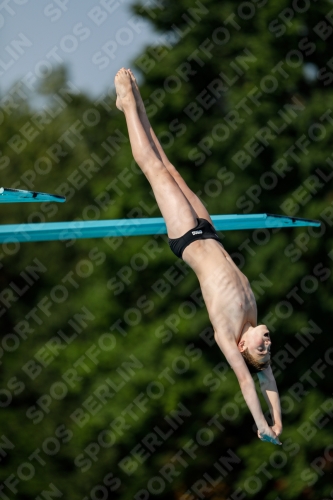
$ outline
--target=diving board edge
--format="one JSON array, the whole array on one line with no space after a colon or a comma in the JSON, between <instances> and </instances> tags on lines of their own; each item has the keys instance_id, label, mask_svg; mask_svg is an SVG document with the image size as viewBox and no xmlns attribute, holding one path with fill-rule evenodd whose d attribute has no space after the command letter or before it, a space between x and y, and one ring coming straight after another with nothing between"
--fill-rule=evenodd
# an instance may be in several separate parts
<instances>
[{"instance_id":1,"label":"diving board edge","mask_svg":"<svg viewBox=\"0 0 333 500\"><path fill-rule=\"evenodd\" d=\"M113 220L91 221L51 222L46 223L12 224L0 226L0 243L10 243L42 241L63 241L88 238L105 238L150 235L166 234L166 225L163 218L148 218L144 219L119 219ZM216 215L211 217L215 227L218 231L233 230L258 229L292 227L320 226L320 221L272 214L252 214L242 215L235 214L231 215Z\"/></svg>"}]
</instances>

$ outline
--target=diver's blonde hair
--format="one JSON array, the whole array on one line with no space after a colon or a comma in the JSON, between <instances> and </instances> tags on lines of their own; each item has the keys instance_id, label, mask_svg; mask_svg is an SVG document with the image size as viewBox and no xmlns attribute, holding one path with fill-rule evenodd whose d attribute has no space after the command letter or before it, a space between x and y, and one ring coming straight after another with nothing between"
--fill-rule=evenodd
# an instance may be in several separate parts
<instances>
[{"instance_id":1,"label":"diver's blonde hair","mask_svg":"<svg viewBox=\"0 0 333 500\"><path fill-rule=\"evenodd\" d=\"M250 372L251 373L257 373L267 368L271 365L271 361L269 360L265 362L261 363L254 358L249 352L248 348L241 352L241 353L243 357Z\"/></svg>"}]
</instances>

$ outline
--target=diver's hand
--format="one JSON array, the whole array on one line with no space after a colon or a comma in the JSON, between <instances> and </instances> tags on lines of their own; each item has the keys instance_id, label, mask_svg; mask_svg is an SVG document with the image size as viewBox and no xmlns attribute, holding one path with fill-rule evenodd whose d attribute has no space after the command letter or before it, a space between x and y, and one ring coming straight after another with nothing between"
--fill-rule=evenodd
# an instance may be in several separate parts
<instances>
[{"instance_id":1,"label":"diver's hand","mask_svg":"<svg viewBox=\"0 0 333 500\"><path fill-rule=\"evenodd\" d=\"M271 427L272 431L275 433L277 437L282 433L282 424L275 424L275 425Z\"/></svg>"},{"instance_id":2,"label":"diver's hand","mask_svg":"<svg viewBox=\"0 0 333 500\"><path fill-rule=\"evenodd\" d=\"M267 427L264 431L259 432L259 430L257 431L259 439L265 442L270 442L277 445L282 445L278 437L278 434L272 429L275 429L268 426ZM281 431L282 433L282 428Z\"/></svg>"}]
</instances>

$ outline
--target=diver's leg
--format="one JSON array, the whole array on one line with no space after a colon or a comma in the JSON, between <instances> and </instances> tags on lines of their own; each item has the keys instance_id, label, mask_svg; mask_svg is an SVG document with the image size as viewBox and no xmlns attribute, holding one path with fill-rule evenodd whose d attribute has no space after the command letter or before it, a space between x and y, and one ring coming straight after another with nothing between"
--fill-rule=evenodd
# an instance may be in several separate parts
<instances>
[{"instance_id":1,"label":"diver's leg","mask_svg":"<svg viewBox=\"0 0 333 500\"><path fill-rule=\"evenodd\" d=\"M157 156L161 160L177 183L199 218L203 218L207 220L212 224L210 216L207 210L199 198L188 186L173 164L169 160L166 155L150 124L140 92L135 78L131 70L128 70L132 80L133 88L133 93L136 100L138 110L140 119L150 142Z\"/></svg>"},{"instance_id":2,"label":"diver's leg","mask_svg":"<svg viewBox=\"0 0 333 500\"><path fill-rule=\"evenodd\" d=\"M135 99L133 94L130 74L125 69L121 69L117 74L115 78L117 97L116 106L124 112L127 124L133 156L135 160L147 178L151 185L158 205L165 220L167 227L169 238L178 238L191 229L197 224L196 215L190 204L175 180L153 149L139 117Z\"/></svg>"}]
</instances>

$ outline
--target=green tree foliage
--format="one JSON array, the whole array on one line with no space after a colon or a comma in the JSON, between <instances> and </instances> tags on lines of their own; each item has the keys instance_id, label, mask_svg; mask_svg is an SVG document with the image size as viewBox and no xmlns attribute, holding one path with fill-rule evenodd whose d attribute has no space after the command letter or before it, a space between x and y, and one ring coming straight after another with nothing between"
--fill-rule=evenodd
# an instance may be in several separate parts
<instances>
[{"instance_id":1,"label":"green tree foliage","mask_svg":"<svg viewBox=\"0 0 333 500\"><path fill-rule=\"evenodd\" d=\"M331 497L332 455L330 451L332 407L328 375L333 363L330 331L332 236L332 161L333 99L331 65L332 14L330 2L231 2L180 0L135 7L137 12L149 20L161 34L161 46L148 48L135 63L148 113L167 154L193 189L200 194L212 214L269 212L320 219L322 229L264 230L224 233L226 247L249 279L258 298L259 320L269 326L273 339L273 367L280 390L284 424L281 449L259 441L236 380L216 346L194 274L171 254L163 236L2 245L1 254L2 389L1 396L3 493L18 498L69 498L170 499L225 498L310 499ZM68 83L63 69L41 85L42 103L37 112L25 98L3 117L0 165L3 185L66 194L67 204L55 204L2 206L2 223L36 222L160 216L149 187L133 161L123 116L116 110L112 97L95 104Z\"/></svg>"}]
</instances>

